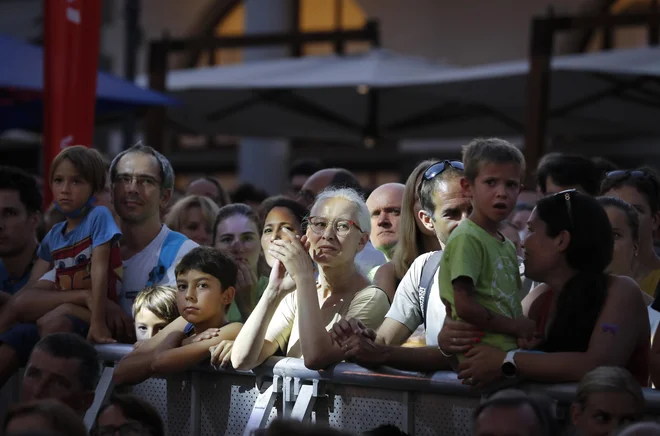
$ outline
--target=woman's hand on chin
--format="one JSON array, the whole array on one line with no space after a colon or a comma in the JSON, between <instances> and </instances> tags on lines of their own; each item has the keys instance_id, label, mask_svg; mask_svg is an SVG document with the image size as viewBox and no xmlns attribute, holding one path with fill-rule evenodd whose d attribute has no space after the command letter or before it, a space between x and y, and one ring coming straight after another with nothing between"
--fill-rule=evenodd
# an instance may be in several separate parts
<instances>
[{"instance_id":1,"label":"woman's hand on chin","mask_svg":"<svg viewBox=\"0 0 660 436\"><path fill-rule=\"evenodd\" d=\"M494 347L486 345L480 345L471 349L464 354L465 358L458 366L458 378L464 381L463 383L479 389L483 388L502 378L501 366L506 356L506 352Z\"/></svg>"},{"instance_id":2,"label":"woman's hand on chin","mask_svg":"<svg viewBox=\"0 0 660 436\"><path fill-rule=\"evenodd\" d=\"M272 241L269 250L269 254L283 265L286 270L287 274L291 276L298 286L304 280L310 280L314 283L314 268L312 260L308 253L310 244L306 236L299 237L284 227L283 231L290 237L290 240L281 239Z\"/></svg>"}]
</instances>

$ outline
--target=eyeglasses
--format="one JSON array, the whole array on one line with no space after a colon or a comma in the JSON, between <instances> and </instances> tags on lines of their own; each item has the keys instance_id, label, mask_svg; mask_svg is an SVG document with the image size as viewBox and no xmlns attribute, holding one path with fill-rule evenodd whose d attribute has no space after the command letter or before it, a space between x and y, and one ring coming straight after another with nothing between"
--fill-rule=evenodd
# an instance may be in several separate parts
<instances>
[{"instance_id":1,"label":"eyeglasses","mask_svg":"<svg viewBox=\"0 0 660 436\"><path fill-rule=\"evenodd\" d=\"M571 194L577 193L577 189L571 189L565 190L554 194L555 197L562 196L564 197L568 216L570 224L572 231L574 228L574 223L572 211L571 198Z\"/></svg>"},{"instance_id":2,"label":"eyeglasses","mask_svg":"<svg viewBox=\"0 0 660 436\"><path fill-rule=\"evenodd\" d=\"M425 171L423 176L423 180L430 180L441 174L449 168L453 168L460 171L464 171L464 166L462 162L458 161L450 161L447 160L433 164Z\"/></svg>"},{"instance_id":3,"label":"eyeglasses","mask_svg":"<svg viewBox=\"0 0 660 436\"><path fill-rule=\"evenodd\" d=\"M122 185L127 186L131 184L135 180L137 186L143 188L152 188L160 185L161 181L151 176L145 175L116 174L114 182Z\"/></svg>"},{"instance_id":4,"label":"eyeglasses","mask_svg":"<svg viewBox=\"0 0 660 436\"><path fill-rule=\"evenodd\" d=\"M323 235L325 232L328 226L332 224L337 236L343 236L347 235L351 228L354 227L362 234L363 232L359 225L350 220L342 219L328 220L328 218L311 216L308 219L308 228L318 235Z\"/></svg>"},{"instance_id":5,"label":"eyeglasses","mask_svg":"<svg viewBox=\"0 0 660 436\"><path fill-rule=\"evenodd\" d=\"M120 436L137 436L152 435L151 429L142 425L140 422L128 422L119 426L114 426L110 425L106 426L98 427L92 430L91 436L114 436L117 434Z\"/></svg>"}]
</instances>

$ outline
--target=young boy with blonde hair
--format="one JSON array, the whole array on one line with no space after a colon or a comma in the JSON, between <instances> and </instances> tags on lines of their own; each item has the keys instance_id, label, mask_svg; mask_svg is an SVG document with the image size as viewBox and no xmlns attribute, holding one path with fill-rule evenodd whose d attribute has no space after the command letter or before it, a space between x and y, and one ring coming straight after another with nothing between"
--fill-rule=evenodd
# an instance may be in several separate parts
<instances>
[{"instance_id":1,"label":"young boy with blonde hair","mask_svg":"<svg viewBox=\"0 0 660 436\"><path fill-rule=\"evenodd\" d=\"M484 334L480 342L508 351L518 347L518 337L521 345L534 336L536 324L523 316L519 291L521 284L515 246L499 232L499 226L511 213L516 203L525 169L524 157L516 147L504 140L492 138L472 140L463 150L464 177L461 181L462 188L472 197L473 211L467 220L463 221L450 235L442 258L439 277L441 298L450 311L453 319L461 319L482 329Z\"/></svg>"},{"instance_id":2,"label":"young boy with blonde hair","mask_svg":"<svg viewBox=\"0 0 660 436\"><path fill-rule=\"evenodd\" d=\"M133 304L133 316L135 321L136 337L138 341L143 341L152 337L169 324L176 319L179 315L176 298L176 289L169 286L151 286L142 290L136 297Z\"/></svg>"}]
</instances>

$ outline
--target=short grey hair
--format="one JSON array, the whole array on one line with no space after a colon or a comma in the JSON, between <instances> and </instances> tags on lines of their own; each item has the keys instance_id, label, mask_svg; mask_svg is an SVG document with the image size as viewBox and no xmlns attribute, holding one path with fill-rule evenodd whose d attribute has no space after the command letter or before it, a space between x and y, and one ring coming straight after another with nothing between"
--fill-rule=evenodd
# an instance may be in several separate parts
<instances>
[{"instance_id":1,"label":"short grey hair","mask_svg":"<svg viewBox=\"0 0 660 436\"><path fill-rule=\"evenodd\" d=\"M352 188L327 188L319 194L316 198L312 208L329 200L336 198L341 198L353 203L357 210L358 224L363 233L370 234L371 230L371 226L370 213L362 195Z\"/></svg>"},{"instance_id":2,"label":"short grey hair","mask_svg":"<svg viewBox=\"0 0 660 436\"><path fill-rule=\"evenodd\" d=\"M165 190L172 190L174 186L175 175L172 165L166 157L151 147L146 145L141 140L139 142L115 156L110 165L110 173L111 183L114 183L117 174L117 170L116 168L119 162L124 156L135 153L142 153L142 154L154 156L158 162L161 180L161 188Z\"/></svg>"}]
</instances>

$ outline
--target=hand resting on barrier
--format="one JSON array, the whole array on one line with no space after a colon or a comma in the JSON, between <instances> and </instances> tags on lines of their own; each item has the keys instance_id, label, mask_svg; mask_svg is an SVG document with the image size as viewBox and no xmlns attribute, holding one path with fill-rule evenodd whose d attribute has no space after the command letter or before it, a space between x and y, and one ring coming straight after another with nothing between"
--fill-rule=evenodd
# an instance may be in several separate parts
<instances>
[{"instance_id":1,"label":"hand resting on barrier","mask_svg":"<svg viewBox=\"0 0 660 436\"><path fill-rule=\"evenodd\" d=\"M229 365L231 356L231 351L233 347L235 341L231 340L224 340L215 346L211 346L209 350L211 354L210 363L214 368L225 368Z\"/></svg>"},{"instance_id":2,"label":"hand resting on barrier","mask_svg":"<svg viewBox=\"0 0 660 436\"><path fill-rule=\"evenodd\" d=\"M342 344L354 335L362 335L370 339L375 341L377 336L376 332L373 329L367 328L361 320L354 318L346 319L342 318L338 322L334 324L330 333L333 340L340 344Z\"/></svg>"}]
</instances>

